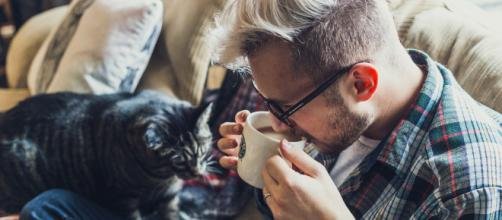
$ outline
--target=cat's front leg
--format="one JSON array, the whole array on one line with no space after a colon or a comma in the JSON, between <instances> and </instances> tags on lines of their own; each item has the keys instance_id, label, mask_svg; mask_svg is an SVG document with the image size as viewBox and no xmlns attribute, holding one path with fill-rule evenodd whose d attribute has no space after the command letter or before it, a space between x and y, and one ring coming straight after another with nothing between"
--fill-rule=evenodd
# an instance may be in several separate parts
<instances>
[{"instance_id":1,"label":"cat's front leg","mask_svg":"<svg viewBox=\"0 0 502 220\"><path fill-rule=\"evenodd\" d=\"M157 208L157 212L158 212L161 219L170 220L176 220L180 219L180 211L179 202L180 200L178 195L182 188L182 181L176 178L174 178L168 188L161 193L156 194L161 196L158 198L156 204L158 204Z\"/></svg>"},{"instance_id":2,"label":"cat's front leg","mask_svg":"<svg viewBox=\"0 0 502 220\"><path fill-rule=\"evenodd\" d=\"M142 220L142 218L140 210L134 210L134 211L128 214L127 217L128 215L127 219L132 220Z\"/></svg>"},{"instance_id":3,"label":"cat's front leg","mask_svg":"<svg viewBox=\"0 0 502 220\"><path fill-rule=\"evenodd\" d=\"M178 196L175 196L173 199L165 204L164 211L163 215L164 219L175 220L181 219L179 217L179 200Z\"/></svg>"}]
</instances>

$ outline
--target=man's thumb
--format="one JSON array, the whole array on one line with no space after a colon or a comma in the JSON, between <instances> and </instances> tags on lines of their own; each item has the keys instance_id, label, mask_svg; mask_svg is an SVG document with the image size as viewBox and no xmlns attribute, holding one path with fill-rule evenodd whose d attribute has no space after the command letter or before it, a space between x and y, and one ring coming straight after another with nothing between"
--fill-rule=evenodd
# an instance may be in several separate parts
<instances>
[{"instance_id":1,"label":"man's thumb","mask_svg":"<svg viewBox=\"0 0 502 220\"><path fill-rule=\"evenodd\" d=\"M298 168L298 170L305 174L309 176L316 177L320 174L321 169L325 169L321 164L316 161L301 149L294 149L291 145L287 140L283 139L281 142L280 149L281 153L284 158L292 163L294 167Z\"/></svg>"}]
</instances>

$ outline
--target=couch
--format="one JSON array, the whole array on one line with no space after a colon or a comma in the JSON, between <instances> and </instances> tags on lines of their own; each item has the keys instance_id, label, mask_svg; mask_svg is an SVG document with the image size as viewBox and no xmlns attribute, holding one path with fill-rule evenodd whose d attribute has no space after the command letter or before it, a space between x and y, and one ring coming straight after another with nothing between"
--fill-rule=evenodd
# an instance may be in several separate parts
<instances>
[{"instance_id":1,"label":"couch","mask_svg":"<svg viewBox=\"0 0 502 220\"><path fill-rule=\"evenodd\" d=\"M470 2L459 0L387 0L393 11L400 37L406 47L417 48L428 53L435 59L452 70L458 81L469 94L482 103L500 112L502 111L502 31L497 25L496 21ZM153 89L172 94L196 104L200 101L207 83L217 86L225 71L220 68L209 68L211 45L204 45L204 30L212 21L211 17L223 4L223 0L214 1L208 0L198 1L164 0L165 13L163 29L147 68L137 89ZM32 18L17 33L8 52L6 68L9 88L0 89L0 111L8 109L30 95L26 81L28 71L35 54L50 31L64 14L66 8L63 6L43 13ZM207 79L208 71L212 77Z\"/></svg>"},{"instance_id":2,"label":"couch","mask_svg":"<svg viewBox=\"0 0 502 220\"><path fill-rule=\"evenodd\" d=\"M450 68L466 91L479 101L501 113L502 109L502 30L498 28L496 20L468 1L446 0L387 0L393 12L402 42L407 47L420 49L430 54L434 59ZM214 87L218 85L225 71L220 68L209 68L211 45L204 45L204 30L211 22L210 16L222 7L224 0L213 1L209 0L198 1L164 0L165 12L163 29L147 68L137 89L154 89L175 95L196 104L200 101L207 82ZM0 111L6 110L30 95L26 81L30 65L37 51L50 31L64 14L66 7L63 6L43 13L32 18L17 33L8 52L6 68L9 88L0 89ZM207 79L208 71L212 77Z\"/></svg>"},{"instance_id":3,"label":"couch","mask_svg":"<svg viewBox=\"0 0 502 220\"><path fill-rule=\"evenodd\" d=\"M461 86L475 99L502 113L502 33L496 21L470 2L459 0L388 0L389 6L392 10L402 43L407 47L420 49L428 53L436 60L451 69ZM163 29L147 68L137 89L153 89L177 96L196 104L200 102L204 89L208 86L217 87L224 76L225 70L218 67L210 67L210 58L212 45L205 45L204 30L212 21L211 17L223 4L223 0L216 1L210 0L164 0L165 10ZM34 55L51 29L64 14L66 7L60 7L43 13L30 19L15 36L8 52L7 73L9 88L0 89L0 111L6 110L31 95L26 84L26 75ZM254 219L256 215L252 201L241 219Z\"/></svg>"},{"instance_id":4,"label":"couch","mask_svg":"<svg viewBox=\"0 0 502 220\"><path fill-rule=\"evenodd\" d=\"M210 16L218 9L222 7L223 1L215 0L184 1L180 0L164 0L164 19L161 33L150 60L138 86L138 89L154 89L169 94L174 94L180 98L187 100L195 104L200 101L206 84L206 73L210 69L220 73L225 72L219 68L209 68L211 47L204 44L203 32L209 25L212 20ZM6 110L32 94L28 87L27 79L33 59L45 40L50 34L52 29L57 26L66 13L68 6L62 6L50 10L33 17L24 24L12 40L6 63L8 88L0 88L0 111Z\"/></svg>"}]
</instances>

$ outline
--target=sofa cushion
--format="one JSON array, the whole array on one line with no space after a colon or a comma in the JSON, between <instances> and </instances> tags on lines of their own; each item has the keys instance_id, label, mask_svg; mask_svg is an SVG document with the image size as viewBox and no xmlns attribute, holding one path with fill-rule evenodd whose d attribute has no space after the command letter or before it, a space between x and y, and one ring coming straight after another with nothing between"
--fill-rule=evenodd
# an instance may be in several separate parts
<instances>
[{"instance_id":1,"label":"sofa cushion","mask_svg":"<svg viewBox=\"0 0 502 220\"><path fill-rule=\"evenodd\" d=\"M13 39L7 54L6 67L8 86L10 88L27 88L27 77L30 67L32 61L44 41L55 26L59 24L68 7L62 6L37 15L24 24L19 30Z\"/></svg>"},{"instance_id":2,"label":"sofa cushion","mask_svg":"<svg viewBox=\"0 0 502 220\"><path fill-rule=\"evenodd\" d=\"M175 83L175 93L178 97L196 104L200 102L205 86L208 68L210 64L211 52L214 46L207 42L205 30L212 24L214 14L224 6L224 0L199 0L195 1L177 0L164 0L165 9L164 26L164 31L161 37L167 49L167 57L169 57L173 72Z\"/></svg>"},{"instance_id":3,"label":"sofa cushion","mask_svg":"<svg viewBox=\"0 0 502 220\"><path fill-rule=\"evenodd\" d=\"M0 113L6 111L10 109L22 101L30 96L29 91L26 89L11 89L13 88L8 89L4 89L0 88ZM1 215L1 211L0 209L0 213Z\"/></svg>"},{"instance_id":4,"label":"sofa cushion","mask_svg":"<svg viewBox=\"0 0 502 220\"><path fill-rule=\"evenodd\" d=\"M147 67L138 85L137 90L144 90L146 89L158 91L167 95L179 97L179 94L175 94L175 91L179 91L175 73L171 62L169 58L163 41L159 40L156 45L151 58Z\"/></svg>"},{"instance_id":5,"label":"sofa cushion","mask_svg":"<svg viewBox=\"0 0 502 220\"><path fill-rule=\"evenodd\" d=\"M502 36L500 32L482 10L468 2L457 0L453 1L445 0L428 0L408 1L396 0L391 3L402 43L405 47L423 50L439 63L443 64L452 71L460 85L476 100L502 113Z\"/></svg>"},{"instance_id":6,"label":"sofa cushion","mask_svg":"<svg viewBox=\"0 0 502 220\"><path fill-rule=\"evenodd\" d=\"M69 91L100 94L121 91L133 92L145 69L152 52L160 31L162 20L162 3L158 0L79 0L72 2L66 15L58 26L53 30L40 49L32 63L28 79L28 87L33 94L48 92Z\"/></svg>"}]
</instances>

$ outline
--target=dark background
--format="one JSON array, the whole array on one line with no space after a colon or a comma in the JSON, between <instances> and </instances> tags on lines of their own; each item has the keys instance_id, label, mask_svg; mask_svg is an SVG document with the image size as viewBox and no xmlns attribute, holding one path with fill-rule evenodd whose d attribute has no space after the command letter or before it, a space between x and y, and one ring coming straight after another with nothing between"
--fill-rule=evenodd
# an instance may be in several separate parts
<instances>
[{"instance_id":1,"label":"dark background","mask_svg":"<svg viewBox=\"0 0 502 220\"><path fill-rule=\"evenodd\" d=\"M51 8L62 5L67 4L71 1L69 0L11 0L11 4L12 8L14 25L18 28L27 20L34 15Z\"/></svg>"}]
</instances>

